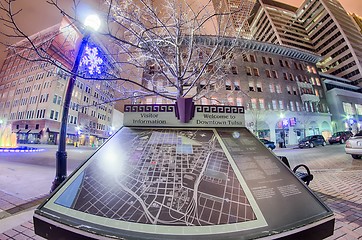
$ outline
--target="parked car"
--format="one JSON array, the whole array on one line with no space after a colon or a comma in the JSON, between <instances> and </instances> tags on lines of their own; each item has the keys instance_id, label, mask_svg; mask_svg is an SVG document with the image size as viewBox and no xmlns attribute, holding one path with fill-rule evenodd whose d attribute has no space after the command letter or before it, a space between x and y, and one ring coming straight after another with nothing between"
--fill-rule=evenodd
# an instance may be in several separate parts
<instances>
[{"instance_id":1,"label":"parked car","mask_svg":"<svg viewBox=\"0 0 362 240\"><path fill-rule=\"evenodd\" d=\"M325 146L326 144L326 142L323 136L321 135L311 135L313 136L308 136L304 138L299 141L299 148L302 148L307 147L312 148L319 145Z\"/></svg>"},{"instance_id":2,"label":"parked car","mask_svg":"<svg viewBox=\"0 0 362 240\"><path fill-rule=\"evenodd\" d=\"M362 155L362 131L361 131L355 135L356 136L350 138L346 141L345 150L346 154L350 154L354 159L360 159Z\"/></svg>"},{"instance_id":3,"label":"parked car","mask_svg":"<svg viewBox=\"0 0 362 240\"><path fill-rule=\"evenodd\" d=\"M276 148L275 144L273 144L275 143L266 139L259 139L268 149L273 150Z\"/></svg>"},{"instance_id":4,"label":"parked car","mask_svg":"<svg viewBox=\"0 0 362 240\"><path fill-rule=\"evenodd\" d=\"M339 131L341 132L337 132L333 134L331 138L328 139L330 140L328 140L330 144L337 143L343 144L344 143L351 137L353 136L352 132L350 131Z\"/></svg>"}]
</instances>

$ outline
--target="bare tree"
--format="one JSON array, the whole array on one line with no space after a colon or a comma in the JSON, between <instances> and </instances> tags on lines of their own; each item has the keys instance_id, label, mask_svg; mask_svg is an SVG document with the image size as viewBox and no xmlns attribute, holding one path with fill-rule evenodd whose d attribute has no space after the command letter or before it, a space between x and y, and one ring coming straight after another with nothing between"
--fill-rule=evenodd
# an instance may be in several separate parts
<instances>
[{"instance_id":1,"label":"bare tree","mask_svg":"<svg viewBox=\"0 0 362 240\"><path fill-rule=\"evenodd\" d=\"M68 24L54 29L53 34L48 35L46 40L40 35L33 37L28 36L17 24L16 17L20 10L13 9L14 0L1 0L0 10L7 15L0 20L7 29L0 32L10 38L25 39L17 45L6 45L15 54L30 61L47 62L58 67L69 74L75 74L87 80L119 81L114 88L118 93L108 100L138 98L158 95L170 100L175 100L180 97L189 97L197 100L205 97L209 98L222 87L225 88L225 77L232 71L235 56L244 53L243 47L248 41L241 37L240 20L236 31L231 17L242 9L230 11L227 4L221 1L217 5L213 0L199 1L176 0L164 1L140 0L106 1L99 11L104 25L98 33L92 33L92 42L97 43L106 59L103 64L107 65L102 75L91 75L82 70L77 73L70 72L76 53L76 42L80 40L85 28L81 22L82 18L78 14L67 11L60 6L57 0L46 1L55 8L69 20ZM80 3L73 0L75 11Z\"/></svg>"},{"instance_id":2,"label":"bare tree","mask_svg":"<svg viewBox=\"0 0 362 240\"><path fill-rule=\"evenodd\" d=\"M256 136L258 136L258 132L260 129L262 122L265 120L266 116L266 112L267 111L255 108L253 109L251 109L247 110L251 117L250 127L253 131Z\"/></svg>"}]
</instances>

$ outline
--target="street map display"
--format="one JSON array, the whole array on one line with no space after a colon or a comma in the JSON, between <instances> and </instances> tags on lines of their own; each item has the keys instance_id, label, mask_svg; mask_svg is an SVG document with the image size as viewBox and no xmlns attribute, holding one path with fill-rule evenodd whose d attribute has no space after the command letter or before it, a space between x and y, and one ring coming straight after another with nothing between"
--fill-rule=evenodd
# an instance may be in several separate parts
<instances>
[{"instance_id":1,"label":"street map display","mask_svg":"<svg viewBox=\"0 0 362 240\"><path fill-rule=\"evenodd\" d=\"M289 169L245 128L157 128L123 127L103 146L75 172L57 192L36 211L39 216L48 218L57 223L103 236L131 239L244 239L263 237L287 231L331 216L331 212L299 181ZM39 224L35 217L35 227ZM49 234L55 234L53 229Z\"/></svg>"}]
</instances>

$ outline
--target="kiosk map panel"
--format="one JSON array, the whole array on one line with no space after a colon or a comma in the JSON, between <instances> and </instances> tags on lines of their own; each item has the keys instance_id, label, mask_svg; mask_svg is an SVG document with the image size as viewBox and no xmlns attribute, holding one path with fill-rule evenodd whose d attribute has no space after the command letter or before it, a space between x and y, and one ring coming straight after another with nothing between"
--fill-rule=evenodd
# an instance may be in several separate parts
<instances>
[{"instance_id":1,"label":"kiosk map panel","mask_svg":"<svg viewBox=\"0 0 362 240\"><path fill-rule=\"evenodd\" d=\"M244 127L214 128L163 128L135 127L122 128L77 169L55 193L36 210L34 217L35 232L50 239L56 239L66 236L74 237L85 236L93 238L150 239L246 239L265 237L305 237L318 239L333 234L334 215L283 163ZM320 229L325 232L316 234Z\"/></svg>"}]
</instances>

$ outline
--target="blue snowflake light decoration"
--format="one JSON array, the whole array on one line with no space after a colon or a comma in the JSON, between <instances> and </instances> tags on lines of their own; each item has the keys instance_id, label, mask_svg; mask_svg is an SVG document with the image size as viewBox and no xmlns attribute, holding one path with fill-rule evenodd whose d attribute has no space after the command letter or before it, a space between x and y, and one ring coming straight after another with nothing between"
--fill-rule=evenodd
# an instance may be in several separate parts
<instances>
[{"instance_id":1,"label":"blue snowflake light decoration","mask_svg":"<svg viewBox=\"0 0 362 240\"><path fill-rule=\"evenodd\" d=\"M96 47L92 47L86 46L85 51L85 53L82 59L81 58L80 66L84 66L83 65L87 66L89 74L93 75L95 73L101 74L101 69L100 65L103 63L102 57L101 59L98 55L98 50Z\"/></svg>"}]
</instances>

